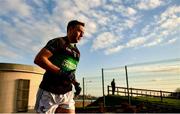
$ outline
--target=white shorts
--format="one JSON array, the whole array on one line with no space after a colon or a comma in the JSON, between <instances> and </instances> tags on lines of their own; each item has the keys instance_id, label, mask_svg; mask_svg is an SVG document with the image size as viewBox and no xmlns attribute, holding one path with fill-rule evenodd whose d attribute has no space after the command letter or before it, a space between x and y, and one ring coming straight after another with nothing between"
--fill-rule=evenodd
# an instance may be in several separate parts
<instances>
[{"instance_id":1,"label":"white shorts","mask_svg":"<svg viewBox=\"0 0 180 114\"><path fill-rule=\"evenodd\" d=\"M65 94L59 94L59 95L48 92L42 89L39 89L37 93L36 100L35 108L33 108L37 111L35 112L42 113L55 113L56 109L59 107L66 109L75 110L75 101L73 100L74 96L74 95L73 91L71 91Z\"/></svg>"}]
</instances>

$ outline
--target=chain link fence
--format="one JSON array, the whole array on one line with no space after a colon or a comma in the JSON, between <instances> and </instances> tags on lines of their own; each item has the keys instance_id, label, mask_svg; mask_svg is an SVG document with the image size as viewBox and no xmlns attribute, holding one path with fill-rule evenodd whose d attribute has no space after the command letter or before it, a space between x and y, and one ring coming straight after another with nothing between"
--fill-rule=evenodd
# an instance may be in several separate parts
<instances>
[{"instance_id":1,"label":"chain link fence","mask_svg":"<svg viewBox=\"0 0 180 114\"><path fill-rule=\"evenodd\" d=\"M105 94L104 95L112 94L112 90L111 87L107 88L107 86L110 86L110 82L114 79L115 79L116 85L116 89L115 91L116 95L128 96L128 101L130 104L130 97L139 96L144 96L159 97L162 102L163 98L163 97L174 98L180 98L179 91L177 91L180 87L180 59L173 59L175 60L170 60L154 62L145 63L129 65L122 67L113 68L109 68L103 69Z\"/></svg>"},{"instance_id":2,"label":"chain link fence","mask_svg":"<svg viewBox=\"0 0 180 114\"><path fill-rule=\"evenodd\" d=\"M154 62L145 63L139 64L127 65L127 75L128 79L126 79L126 73L125 67L113 68L108 69L104 69L105 88L107 86L112 79L113 78L115 78L116 82L116 85L119 87L127 87L127 80L128 82L129 88L149 89L154 90L158 90L174 92L177 88L180 88L180 59L173 59L175 60L170 60Z\"/></svg>"},{"instance_id":3,"label":"chain link fence","mask_svg":"<svg viewBox=\"0 0 180 114\"><path fill-rule=\"evenodd\" d=\"M111 83L114 78L116 87L128 88L143 89L161 91L174 92L180 88L180 59L174 59L172 60L168 60L153 62L136 64L124 66L113 68L103 68L102 71L102 75L89 77L84 77L81 85L83 86L82 98L80 98L85 100L83 101L87 101L91 102L89 104L93 102L99 97L105 96L108 95L108 90L108 86L111 86ZM123 96L127 96L127 90L123 89L126 91L125 93L121 92L117 93L117 92L114 93ZM157 94L155 93L149 93L152 94ZM109 94L112 94L111 91ZM116 90L114 91L118 91L120 90ZM81 106L85 106L85 103L84 105Z\"/></svg>"}]
</instances>

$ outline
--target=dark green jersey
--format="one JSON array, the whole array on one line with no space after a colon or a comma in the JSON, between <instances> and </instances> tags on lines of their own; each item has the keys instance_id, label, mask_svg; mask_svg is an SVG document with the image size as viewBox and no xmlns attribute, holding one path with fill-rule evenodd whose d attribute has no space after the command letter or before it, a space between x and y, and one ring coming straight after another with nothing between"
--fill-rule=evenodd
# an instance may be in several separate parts
<instances>
[{"instance_id":1,"label":"dark green jersey","mask_svg":"<svg viewBox=\"0 0 180 114\"><path fill-rule=\"evenodd\" d=\"M61 70L66 71L75 71L77 67L77 65L79 61L80 55L80 53L78 49L75 45L69 44L66 37L62 37L64 38L56 38L49 41L45 47L47 49L53 53L53 54L49 59L53 64L59 67L60 67ZM40 85L40 89L41 88L47 91L57 94L63 94L67 92L72 90L72 85L69 81L69 83L64 83L64 79L62 77L64 76L60 76L53 73L49 71L46 71L43 77L43 79Z\"/></svg>"}]
</instances>

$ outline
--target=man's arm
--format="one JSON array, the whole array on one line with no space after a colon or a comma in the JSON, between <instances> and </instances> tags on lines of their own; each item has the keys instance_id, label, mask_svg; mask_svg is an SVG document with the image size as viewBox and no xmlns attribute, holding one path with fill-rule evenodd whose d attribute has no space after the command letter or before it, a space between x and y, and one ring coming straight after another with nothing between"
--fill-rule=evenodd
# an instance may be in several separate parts
<instances>
[{"instance_id":1,"label":"man's arm","mask_svg":"<svg viewBox=\"0 0 180 114\"><path fill-rule=\"evenodd\" d=\"M35 65L36 64L47 71L50 71L54 73L58 73L60 69L60 68L55 65L52 64L50 60L49 62L49 59L47 58L49 58L53 55L52 52L51 53L48 49L44 48L42 49L41 50L36 56L34 60Z\"/></svg>"}]
</instances>

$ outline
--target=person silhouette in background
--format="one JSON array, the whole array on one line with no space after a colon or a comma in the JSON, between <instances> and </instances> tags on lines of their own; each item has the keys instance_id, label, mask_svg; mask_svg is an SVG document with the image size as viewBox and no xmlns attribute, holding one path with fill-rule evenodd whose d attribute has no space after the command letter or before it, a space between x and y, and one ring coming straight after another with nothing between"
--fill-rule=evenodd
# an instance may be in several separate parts
<instances>
[{"instance_id":1,"label":"person silhouette in background","mask_svg":"<svg viewBox=\"0 0 180 114\"><path fill-rule=\"evenodd\" d=\"M112 91L112 95L114 95L115 89L115 79L113 79L111 83Z\"/></svg>"}]
</instances>

